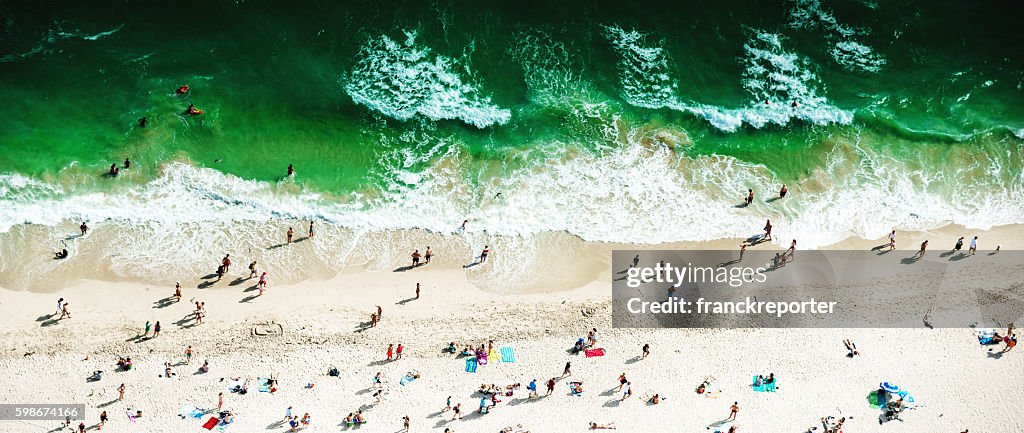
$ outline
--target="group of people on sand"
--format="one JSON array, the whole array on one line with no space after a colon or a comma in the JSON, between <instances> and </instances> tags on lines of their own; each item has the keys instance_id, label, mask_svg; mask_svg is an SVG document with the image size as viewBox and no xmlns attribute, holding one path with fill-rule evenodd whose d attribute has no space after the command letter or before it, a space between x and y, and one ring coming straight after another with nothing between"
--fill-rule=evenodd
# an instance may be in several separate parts
<instances>
[{"instance_id":1,"label":"group of people on sand","mask_svg":"<svg viewBox=\"0 0 1024 433\"><path fill-rule=\"evenodd\" d=\"M294 237L294 229L291 227L289 227L286 233L286 244L292 244ZM308 227L308 238L313 238L315 234L315 222L311 220ZM291 173L291 166L289 166L289 169Z\"/></svg>"},{"instance_id":2,"label":"group of people on sand","mask_svg":"<svg viewBox=\"0 0 1024 433\"><path fill-rule=\"evenodd\" d=\"M427 246L425 251L422 255L417 248L411 255L412 263L411 267L415 268L421 265L421 257L423 260L423 265L429 264L431 260L432 256L432 251L430 246Z\"/></svg>"}]
</instances>

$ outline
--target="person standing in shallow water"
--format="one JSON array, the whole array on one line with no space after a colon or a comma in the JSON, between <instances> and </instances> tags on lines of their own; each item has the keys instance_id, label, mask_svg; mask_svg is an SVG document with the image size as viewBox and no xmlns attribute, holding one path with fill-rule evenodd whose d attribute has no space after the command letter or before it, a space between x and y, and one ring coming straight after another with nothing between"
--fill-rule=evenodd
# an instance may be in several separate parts
<instances>
[{"instance_id":1,"label":"person standing in shallow water","mask_svg":"<svg viewBox=\"0 0 1024 433\"><path fill-rule=\"evenodd\" d=\"M287 243L290 244L292 243L294 232L292 227L289 227L288 231L287 232Z\"/></svg>"},{"instance_id":2,"label":"person standing in shallow water","mask_svg":"<svg viewBox=\"0 0 1024 433\"><path fill-rule=\"evenodd\" d=\"M754 193L752 189L748 189L748 194L745 200L746 206L747 206L751 205L754 199Z\"/></svg>"},{"instance_id":3,"label":"person standing in shallow water","mask_svg":"<svg viewBox=\"0 0 1024 433\"><path fill-rule=\"evenodd\" d=\"M788 191L788 190L785 184L783 184L779 192L779 197L780 199L785 197Z\"/></svg>"},{"instance_id":4,"label":"person standing in shallow water","mask_svg":"<svg viewBox=\"0 0 1024 433\"><path fill-rule=\"evenodd\" d=\"M308 237L311 238L314 236L314 221L310 221L309 228Z\"/></svg>"}]
</instances>

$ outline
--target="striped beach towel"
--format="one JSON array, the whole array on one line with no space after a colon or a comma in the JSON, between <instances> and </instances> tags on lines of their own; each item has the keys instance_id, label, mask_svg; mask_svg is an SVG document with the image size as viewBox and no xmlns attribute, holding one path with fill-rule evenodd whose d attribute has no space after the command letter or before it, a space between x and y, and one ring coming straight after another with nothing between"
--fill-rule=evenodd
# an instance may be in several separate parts
<instances>
[{"instance_id":1,"label":"striped beach towel","mask_svg":"<svg viewBox=\"0 0 1024 433\"><path fill-rule=\"evenodd\" d=\"M501 361L507 363L513 363L516 361L514 349L511 347L506 346L500 348Z\"/></svg>"},{"instance_id":2,"label":"striped beach towel","mask_svg":"<svg viewBox=\"0 0 1024 433\"><path fill-rule=\"evenodd\" d=\"M475 373L477 369L478 364L475 358L469 358L467 359L466 360L466 366L465 371L471 373Z\"/></svg>"}]
</instances>

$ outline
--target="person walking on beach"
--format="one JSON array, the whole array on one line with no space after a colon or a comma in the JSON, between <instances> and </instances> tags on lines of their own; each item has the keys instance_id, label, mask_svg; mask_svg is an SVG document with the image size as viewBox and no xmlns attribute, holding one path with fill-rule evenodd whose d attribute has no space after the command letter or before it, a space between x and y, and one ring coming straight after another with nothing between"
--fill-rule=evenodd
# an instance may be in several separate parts
<instances>
[{"instance_id":1,"label":"person walking on beach","mask_svg":"<svg viewBox=\"0 0 1024 433\"><path fill-rule=\"evenodd\" d=\"M217 411L221 411L223 407L223 392L221 392L218 395Z\"/></svg>"},{"instance_id":2,"label":"person walking on beach","mask_svg":"<svg viewBox=\"0 0 1024 433\"><path fill-rule=\"evenodd\" d=\"M630 268L634 268L638 267L638 264L640 260L639 255L638 253L633 259Z\"/></svg>"},{"instance_id":3,"label":"person walking on beach","mask_svg":"<svg viewBox=\"0 0 1024 433\"><path fill-rule=\"evenodd\" d=\"M248 277L249 280L257 275L257 270L256 265L257 267L257 262L258 261L254 260L250 263L249 267L250 273Z\"/></svg>"},{"instance_id":4,"label":"person walking on beach","mask_svg":"<svg viewBox=\"0 0 1024 433\"><path fill-rule=\"evenodd\" d=\"M461 403L458 403L452 408L453 412L453 416L452 420L459 419L461 418Z\"/></svg>"},{"instance_id":5,"label":"person walking on beach","mask_svg":"<svg viewBox=\"0 0 1024 433\"><path fill-rule=\"evenodd\" d=\"M738 402L734 402L734 403L730 408L730 414L726 421L732 421L736 420L737 414L739 409Z\"/></svg>"},{"instance_id":6,"label":"person walking on beach","mask_svg":"<svg viewBox=\"0 0 1024 433\"><path fill-rule=\"evenodd\" d=\"M420 283L418 282L416 283L415 294L415 299L419 299L420 297Z\"/></svg>"},{"instance_id":7,"label":"person walking on beach","mask_svg":"<svg viewBox=\"0 0 1024 433\"><path fill-rule=\"evenodd\" d=\"M86 222L83 221L80 226L81 236L85 236L88 230L88 226L87 226Z\"/></svg>"},{"instance_id":8,"label":"person walking on beach","mask_svg":"<svg viewBox=\"0 0 1024 433\"><path fill-rule=\"evenodd\" d=\"M571 370L571 362L567 362L564 369L562 376L563 378L572 375Z\"/></svg>"},{"instance_id":9,"label":"person walking on beach","mask_svg":"<svg viewBox=\"0 0 1024 433\"><path fill-rule=\"evenodd\" d=\"M287 244L291 244L293 239L294 233L294 231L292 227L289 227L287 233Z\"/></svg>"},{"instance_id":10,"label":"person walking on beach","mask_svg":"<svg viewBox=\"0 0 1024 433\"><path fill-rule=\"evenodd\" d=\"M144 332L143 337L148 337L149 334L151 329L151 325L150 321L146 321L144 328Z\"/></svg>"},{"instance_id":11,"label":"person walking on beach","mask_svg":"<svg viewBox=\"0 0 1024 433\"><path fill-rule=\"evenodd\" d=\"M482 263L486 262L488 254L489 254L490 250L488 245L485 245L485 246L480 256L479 262Z\"/></svg>"},{"instance_id":12,"label":"person walking on beach","mask_svg":"<svg viewBox=\"0 0 1024 433\"><path fill-rule=\"evenodd\" d=\"M631 385L630 381L625 383L625 388L623 392L623 395L620 401L624 401L624 400L632 395Z\"/></svg>"},{"instance_id":13,"label":"person walking on beach","mask_svg":"<svg viewBox=\"0 0 1024 433\"><path fill-rule=\"evenodd\" d=\"M403 432L409 432L410 426L410 419L407 415L402 417L403 423Z\"/></svg>"},{"instance_id":14,"label":"person walking on beach","mask_svg":"<svg viewBox=\"0 0 1024 433\"><path fill-rule=\"evenodd\" d=\"M788 190L785 184L783 184L779 192L779 197L780 199L785 197L788 191Z\"/></svg>"},{"instance_id":15,"label":"person walking on beach","mask_svg":"<svg viewBox=\"0 0 1024 433\"><path fill-rule=\"evenodd\" d=\"M225 274L230 271L229 270L231 264L230 255L231 254L226 254L224 258L223 257L222 262L224 268L224 272Z\"/></svg>"},{"instance_id":16,"label":"person walking on beach","mask_svg":"<svg viewBox=\"0 0 1024 433\"><path fill-rule=\"evenodd\" d=\"M262 274L261 274L257 285L259 289L261 294L262 294L262 292L266 287L268 283L267 280L267 272L262 272Z\"/></svg>"},{"instance_id":17,"label":"person walking on beach","mask_svg":"<svg viewBox=\"0 0 1024 433\"><path fill-rule=\"evenodd\" d=\"M64 302L64 298L62 297L57 301L57 305L56 310L54 314L55 315L62 312L63 310Z\"/></svg>"},{"instance_id":18,"label":"person walking on beach","mask_svg":"<svg viewBox=\"0 0 1024 433\"><path fill-rule=\"evenodd\" d=\"M914 258L916 259L920 259L924 257L926 252L926 249L928 244L928 240L924 240L921 244L919 252L915 254Z\"/></svg>"},{"instance_id":19,"label":"person walking on beach","mask_svg":"<svg viewBox=\"0 0 1024 433\"><path fill-rule=\"evenodd\" d=\"M949 252L952 253L958 251L960 251L963 245L964 241L964 237L960 236L955 245L951 251Z\"/></svg>"},{"instance_id":20,"label":"person walking on beach","mask_svg":"<svg viewBox=\"0 0 1024 433\"><path fill-rule=\"evenodd\" d=\"M286 409L286 413L284 417L283 421L287 421L291 419L292 417L292 411L293 407L291 406L290 406Z\"/></svg>"},{"instance_id":21,"label":"person walking on beach","mask_svg":"<svg viewBox=\"0 0 1024 433\"><path fill-rule=\"evenodd\" d=\"M393 344L389 344L387 349L386 352L387 360L392 362L393 358L394 350Z\"/></svg>"},{"instance_id":22,"label":"person walking on beach","mask_svg":"<svg viewBox=\"0 0 1024 433\"><path fill-rule=\"evenodd\" d=\"M452 396L448 396L446 401L446 405L440 412L442 413L447 412L447 411L452 409L451 402L451 400Z\"/></svg>"},{"instance_id":23,"label":"person walking on beach","mask_svg":"<svg viewBox=\"0 0 1024 433\"><path fill-rule=\"evenodd\" d=\"M176 282L175 290L175 294L174 295L176 299L176 302L180 302L182 297L181 287L180 282Z\"/></svg>"},{"instance_id":24,"label":"person walking on beach","mask_svg":"<svg viewBox=\"0 0 1024 433\"><path fill-rule=\"evenodd\" d=\"M159 336L161 329L161 324L158 320L154 325L154 329L153 338Z\"/></svg>"},{"instance_id":25,"label":"person walking on beach","mask_svg":"<svg viewBox=\"0 0 1024 433\"><path fill-rule=\"evenodd\" d=\"M551 394L554 390L556 382L555 379L556 378L552 378L548 380L546 384L547 390L545 395L547 396Z\"/></svg>"},{"instance_id":26,"label":"person walking on beach","mask_svg":"<svg viewBox=\"0 0 1024 433\"><path fill-rule=\"evenodd\" d=\"M528 384L527 389L529 392L528 398L535 398L538 396L537 389L536 379L532 379L530 383Z\"/></svg>"},{"instance_id":27,"label":"person walking on beach","mask_svg":"<svg viewBox=\"0 0 1024 433\"><path fill-rule=\"evenodd\" d=\"M190 344L184 352L185 356L185 365L189 365L191 359L193 355L193 350L191 345Z\"/></svg>"},{"instance_id":28,"label":"person walking on beach","mask_svg":"<svg viewBox=\"0 0 1024 433\"><path fill-rule=\"evenodd\" d=\"M649 354L650 353L649 350L650 345L647 343L645 343L642 348L642 354L641 359L645 359Z\"/></svg>"},{"instance_id":29,"label":"person walking on beach","mask_svg":"<svg viewBox=\"0 0 1024 433\"><path fill-rule=\"evenodd\" d=\"M793 257L795 253L795 250L797 243L796 239L793 239L790 246L784 255L783 259L789 259Z\"/></svg>"},{"instance_id":30,"label":"person walking on beach","mask_svg":"<svg viewBox=\"0 0 1024 433\"><path fill-rule=\"evenodd\" d=\"M62 306L61 314L60 319L68 318L72 318L68 308L69 304L69 303L65 301Z\"/></svg>"},{"instance_id":31,"label":"person walking on beach","mask_svg":"<svg viewBox=\"0 0 1024 433\"><path fill-rule=\"evenodd\" d=\"M616 391L620 391L624 385L625 386L628 382L625 373L622 373L619 377L618 379L619 385L616 389Z\"/></svg>"},{"instance_id":32,"label":"person walking on beach","mask_svg":"<svg viewBox=\"0 0 1024 433\"><path fill-rule=\"evenodd\" d=\"M754 199L754 193L752 189L748 189L748 194L745 200L745 202L746 206L747 206L751 205Z\"/></svg>"},{"instance_id":33,"label":"person walking on beach","mask_svg":"<svg viewBox=\"0 0 1024 433\"><path fill-rule=\"evenodd\" d=\"M425 264L429 264L431 260L432 254L431 247L427 245L424 255Z\"/></svg>"},{"instance_id":34,"label":"person walking on beach","mask_svg":"<svg viewBox=\"0 0 1024 433\"><path fill-rule=\"evenodd\" d=\"M404 347L403 346L401 343L399 343L396 349L396 360L401 359Z\"/></svg>"},{"instance_id":35,"label":"person walking on beach","mask_svg":"<svg viewBox=\"0 0 1024 433\"><path fill-rule=\"evenodd\" d=\"M891 251L895 249L895 235L896 231L894 230L893 229L889 235L889 250Z\"/></svg>"},{"instance_id":36,"label":"person walking on beach","mask_svg":"<svg viewBox=\"0 0 1024 433\"><path fill-rule=\"evenodd\" d=\"M103 426L104 426L108 419L108 416L106 410L102 411L99 417L100 421L97 425L97 430L102 430Z\"/></svg>"},{"instance_id":37,"label":"person walking on beach","mask_svg":"<svg viewBox=\"0 0 1024 433\"><path fill-rule=\"evenodd\" d=\"M412 258L412 267L414 268L418 266L419 264L420 259L421 255L418 250L414 250L414 251L411 256Z\"/></svg>"},{"instance_id":38,"label":"person walking on beach","mask_svg":"<svg viewBox=\"0 0 1024 433\"><path fill-rule=\"evenodd\" d=\"M309 224L308 238L309 237L310 238L314 237L315 232L314 231L314 221L311 220Z\"/></svg>"},{"instance_id":39,"label":"person walking on beach","mask_svg":"<svg viewBox=\"0 0 1024 433\"><path fill-rule=\"evenodd\" d=\"M970 244L969 249L969 255L975 255L977 248L977 242L978 236L974 236Z\"/></svg>"},{"instance_id":40,"label":"person walking on beach","mask_svg":"<svg viewBox=\"0 0 1024 433\"><path fill-rule=\"evenodd\" d=\"M768 219L763 229L765 233L764 240L770 241L772 240L771 233L773 227L770 221L770 219Z\"/></svg>"},{"instance_id":41,"label":"person walking on beach","mask_svg":"<svg viewBox=\"0 0 1024 433\"><path fill-rule=\"evenodd\" d=\"M742 242L740 246L739 257L738 261L742 261L743 257L743 256L748 245L746 242Z\"/></svg>"},{"instance_id":42,"label":"person walking on beach","mask_svg":"<svg viewBox=\"0 0 1024 433\"><path fill-rule=\"evenodd\" d=\"M119 395L118 400L120 401L124 399L125 389L126 391L125 384L123 383L117 388Z\"/></svg>"},{"instance_id":43,"label":"person walking on beach","mask_svg":"<svg viewBox=\"0 0 1024 433\"><path fill-rule=\"evenodd\" d=\"M377 305L376 307L377 309L377 313L378 319L379 321L382 316L382 310L381 306Z\"/></svg>"}]
</instances>

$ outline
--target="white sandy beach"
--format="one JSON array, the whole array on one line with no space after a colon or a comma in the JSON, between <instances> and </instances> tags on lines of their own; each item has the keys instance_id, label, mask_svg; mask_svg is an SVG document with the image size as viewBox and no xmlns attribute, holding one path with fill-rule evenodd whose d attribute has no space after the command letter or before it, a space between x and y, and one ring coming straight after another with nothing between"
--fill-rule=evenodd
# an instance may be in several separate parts
<instances>
[{"instance_id":1,"label":"white sandy beach","mask_svg":"<svg viewBox=\"0 0 1024 433\"><path fill-rule=\"evenodd\" d=\"M404 258L371 266L350 265L332 278L305 278L281 284L273 274L266 295L255 298L254 279L231 283L248 274L244 257L237 260L225 280L199 290L199 278L182 279L183 302L170 303L174 281L156 284L141 276L133 281L103 269L80 269L58 290L3 290L0 294L0 369L3 403L85 403L86 425L93 429L103 409L111 416L103 432L202 432L201 420L177 416L183 404L216 411L218 392L236 419L224 432L288 431L281 421L289 405L294 415L311 414L312 422L304 431L352 431L341 422L346 415L362 408L368 421L359 431L399 432L403 416L411 417L411 431L493 432L516 424L531 432L587 431L589 422L614 423L621 432L728 431L729 406L738 401L738 432L802 432L818 426L823 416L846 417L845 432L1024 432L1019 402L1024 400L1024 363L1018 350L999 355L1002 346L979 346L973 329L792 329L680 330L612 329L608 253L614 245L586 244L540 276L566 274L541 289L544 277L516 293L498 294L480 281L500 277L501 249L495 251L489 263L463 270L452 256L404 273L390 270ZM450 341L476 345L489 341L515 349L515 363L492 363L467 374L464 360L441 351ZM879 424L880 409L870 407L868 397L884 381L895 382L915 395L918 407L904 411L900 420ZM474 392L482 383L524 386L485 415L475 414L481 396ZM232 377L251 378L278 376L280 389L274 394L258 392L253 384L246 396L227 391ZM589 358L567 353L575 340L597 327L606 356ZM949 227L935 232L901 235L902 247L912 247L921 236L930 238L936 253L947 249L959 228ZM572 362L572 377L560 380L551 396L528 400L525 384L536 378L542 396L546 379L560 376L565 362ZM61 421L0 422L1 432L60 432ZM1020 227L1002 227L982 234L1008 249L1021 248ZM749 385L752 375L770 373L779 377L777 393L754 392ZM179 364L188 345L197 352L190 365L175 365L176 377L163 378L164 362ZM384 373L384 401L375 405L370 386L374 373ZM253 336L254 325L280 323L282 336ZM617 379L623 372L632 383L634 396L620 402ZM448 396L463 406L463 419L451 421L452 412L440 413ZM139 340L145 321L163 323L160 337ZM202 325L189 320L195 301L205 302L208 313ZM71 319L51 317L61 296L70 303ZM403 359L385 362L387 344L404 344ZM363 329L376 305L383 307L383 320L376 328ZM834 248L871 248L879 240L850 240ZM714 397L696 394L695 387L712 375ZM117 357L130 356L135 362L132 371L115 372ZM854 339L862 355L849 359L841 340ZM583 381L583 396L571 396L568 381ZM423 376L404 386L398 380L413 369ZM687 247L733 248L733 240ZM125 415L128 408L143 410L145 416L133 422ZM94 370L105 371L100 382L85 381ZM638 361L643 344L651 344L651 356ZM424 284L421 299L412 299L416 281ZM666 400L653 406L645 402L655 392ZM117 386L125 383L126 399L117 402ZM196 374L203 360L210 360L210 372ZM341 370L340 378L325 375L332 364ZM13 271L9 258L3 272Z\"/></svg>"}]
</instances>

